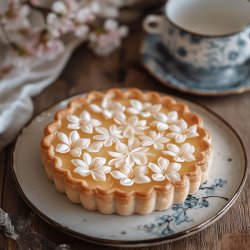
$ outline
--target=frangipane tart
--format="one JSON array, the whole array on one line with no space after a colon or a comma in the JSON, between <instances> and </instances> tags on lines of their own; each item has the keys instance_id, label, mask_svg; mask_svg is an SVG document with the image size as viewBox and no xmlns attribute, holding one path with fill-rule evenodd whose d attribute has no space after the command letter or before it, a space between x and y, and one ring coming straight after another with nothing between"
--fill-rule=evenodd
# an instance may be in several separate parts
<instances>
[{"instance_id":1,"label":"frangipane tart","mask_svg":"<svg viewBox=\"0 0 250 250\"><path fill-rule=\"evenodd\" d=\"M164 210L168 208L174 203L180 203L184 201L188 194L192 194L198 191L200 185L206 180L212 156L212 148L210 142L210 133L203 127L201 118L197 114L190 113L187 105L177 102L171 97L153 92L142 92L137 89L120 90L115 88L103 93L95 91L85 96L80 96L71 101L67 107L56 114L54 121L45 128L44 135L41 142L41 150L44 166L49 179L53 180L57 190L67 194L68 199L74 203L81 203L83 207L89 210L97 210L104 214L117 213L121 215L130 215L134 213L148 214L155 210Z\"/></svg>"}]
</instances>

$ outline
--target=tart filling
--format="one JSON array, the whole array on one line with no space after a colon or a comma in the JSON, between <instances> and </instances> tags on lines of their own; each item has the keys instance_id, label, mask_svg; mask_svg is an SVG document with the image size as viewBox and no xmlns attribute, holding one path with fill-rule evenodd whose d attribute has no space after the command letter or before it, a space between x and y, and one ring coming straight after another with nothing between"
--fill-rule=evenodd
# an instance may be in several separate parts
<instances>
[{"instance_id":1,"label":"tart filling","mask_svg":"<svg viewBox=\"0 0 250 250\"><path fill-rule=\"evenodd\" d=\"M55 117L55 121L47 126L41 145L42 156L48 177L55 182L56 189L66 193L71 202L80 203L87 209L96 210L106 214L115 213L126 215L135 213L146 214L156 210L164 210L174 203L183 202L187 195L197 191L201 183L205 181L207 176L212 154L210 142L210 135L207 130L203 128L200 117L189 112L188 107L184 104L178 103L168 96L161 96L154 92L143 93L135 88L125 91L113 89L106 93L92 92L86 97L78 97L69 104L68 108L58 112Z\"/></svg>"}]
</instances>

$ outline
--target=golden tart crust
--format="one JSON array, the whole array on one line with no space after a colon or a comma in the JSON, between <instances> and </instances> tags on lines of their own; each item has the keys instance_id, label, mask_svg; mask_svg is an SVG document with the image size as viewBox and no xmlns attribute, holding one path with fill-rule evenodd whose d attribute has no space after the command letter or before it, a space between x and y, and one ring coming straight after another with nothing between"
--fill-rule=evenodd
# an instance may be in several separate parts
<instances>
[{"instance_id":1,"label":"golden tart crust","mask_svg":"<svg viewBox=\"0 0 250 250\"><path fill-rule=\"evenodd\" d=\"M203 127L201 118L197 115L190 113L187 105L177 102L171 97L150 91L144 93L137 89L129 89L124 91L119 89L112 89L104 93L94 91L83 97L78 97L71 101L68 107L56 113L54 121L45 128L43 137L41 141L41 155L48 178L53 181L57 190L66 194L69 200L74 203L81 203L83 207L89 210L97 210L104 214L116 213L122 215L130 215L134 213L148 214L155 210L164 210L168 208L174 203L182 203L188 195L197 192L200 186L207 178L208 172L212 157L211 137L209 132ZM69 154L60 154L57 150L60 130L70 133L76 129L81 136L90 138L91 143L101 141L94 141L93 136L99 131L96 127L101 126L96 121L91 123L92 127L88 125L81 130L73 124L70 128L66 127L65 123L74 120L70 115L78 115L93 104L99 106L107 97L112 102L123 103L126 109L130 108L130 113L125 117L137 116L136 112L142 111L141 103L151 103L158 110L161 105L161 111L174 112L178 114L178 121L173 122L173 125L180 120L184 120L189 127L194 124L198 134L188 139L188 144L194 143L196 147L192 158L187 162L181 158L175 157L178 161L173 167L173 172L167 174L158 172L162 166L157 166L157 160L164 163L169 165L174 157L170 151L171 147L167 144L175 144L180 147L186 142L175 142L179 137L179 141L183 140L183 136L177 137L173 133L175 126L172 130L161 122L160 118L150 127L144 128L133 136L140 138L139 147L142 152L135 163L127 158L122 161L118 158L112 161L112 157L119 155L111 151L117 151L117 144L121 145L114 139L112 143L106 141L106 147L101 142L102 147L98 153L88 151L91 147L90 143L80 152L72 152L74 157ZM75 172L79 160L83 161L83 154L88 161L88 155L93 157L96 153L99 157L102 150L106 151L101 156L107 158L102 166L107 165L105 172L100 178L105 178L105 180L93 182L96 177L81 171ZM136 167L148 171L142 178L139 173L137 179L130 176L122 183L120 175L124 175L124 171L118 172L124 165L134 173ZM135 140L130 139L129 129L120 131L118 126L122 126L122 117L118 114L122 112L117 112L117 119L118 136L117 140L125 133L123 141ZM147 135L154 125L159 143L152 144L149 139L141 134ZM139 122L145 118L147 123L139 123L143 126L149 123L148 113L144 112L144 117L139 117ZM105 128L105 120L116 118L108 113L102 121ZM100 110L96 109L98 114L93 114L101 120ZM149 159L145 162L143 154L148 155ZM59 151L66 149L64 144ZM131 110L131 101L134 105ZM162 117L158 115L154 115L154 117ZM69 159L65 160L66 155ZM141 164L145 166L136 166ZM111 147L110 151L106 150ZM98 139L103 139L97 136Z\"/></svg>"}]
</instances>

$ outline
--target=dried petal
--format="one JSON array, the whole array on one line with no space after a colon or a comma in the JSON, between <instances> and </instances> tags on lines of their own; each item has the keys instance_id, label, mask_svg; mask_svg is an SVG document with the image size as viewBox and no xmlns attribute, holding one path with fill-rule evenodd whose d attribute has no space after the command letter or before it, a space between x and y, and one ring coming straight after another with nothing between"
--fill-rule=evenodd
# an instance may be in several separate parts
<instances>
[{"instance_id":1,"label":"dried petal","mask_svg":"<svg viewBox=\"0 0 250 250\"><path fill-rule=\"evenodd\" d=\"M169 143L168 145L167 143L167 149L176 154L179 154L180 152L180 148L177 146L173 144Z\"/></svg>"},{"instance_id":2,"label":"dried petal","mask_svg":"<svg viewBox=\"0 0 250 250\"><path fill-rule=\"evenodd\" d=\"M134 168L134 171L135 175L145 175L147 172L147 167L145 166L138 166Z\"/></svg>"},{"instance_id":3,"label":"dried petal","mask_svg":"<svg viewBox=\"0 0 250 250\"><path fill-rule=\"evenodd\" d=\"M103 166L101 169L103 173L107 174L108 173L111 171L111 167L109 166Z\"/></svg>"},{"instance_id":4,"label":"dried petal","mask_svg":"<svg viewBox=\"0 0 250 250\"><path fill-rule=\"evenodd\" d=\"M95 119L92 119L88 122L94 127L96 127L101 125L101 122L99 120Z\"/></svg>"},{"instance_id":5,"label":"dried petal","mask_svg":"<svg viewBox=\"0 0 250 250\"><path fill-rule=\"evenodd\" d=\"M86 166L90 166L92 162L92 158L91 155L85 152L83 155L83 158L84 162L88 165Z\"/></svg>"},{"instance_id":6,"label":"dried petal","mask_svg":"<svg viewBox=\"0 0 250 250\"><path fill-rule=\"evenodd\" d=\"M109 173L114 177L114 178L119 180L128 177L123 173L119 171L115 170Z\"/></svg>"},{"instance_id":7,"label":"dried petal","mask_svg":"<svg viewBox=\"0 0 250 250\"><path fill-rule=\"evenodd\" d=\"M103 142L96 142L92 143L88 148L87 146L87 151L92 152L99 152L100 150L103 146Z\"/></svg>"},{"instance_id":8,"label":"dried petal","mask_svg":"<svg viewBox=\"0 0 250 250\"><path fill-rule=\"evenodd\" d=\"M174 163L170 163L167 170L168 170L169 173L174 172L178 172L180 170L181 166L181 164L180 163L172 162Z\"/></svg>"},{"instance_id":9,"label":"dried petal","mask_svg":"<svg viewBox=\"0 0 250 250\"><path fill-rule=\"evenodd\" d=\"M168 129L168 125L167 124L162 122L158 122L157 125L157 130L160 131L164 131Z\"/></svg>"},{"instance_id":10,"label":"dried petal","mask_svg":"<svg viewBox=\"0 0 250 250\"><path fill-rule=\"evenodd\" d=\"M74 159L70 161L72 162L72 164L77 167L81 167L85 169L89 169L89 168L84 161L83 161L79 159Z\"/></svg>"},{"instance_id":11,"label":"dried petal","mask_svg":"<svg viewBox=\"0 0 250 250\"><path fill-rule=\"evenodd\" d=\"M93 112L100 113L102 112L102 108L95 104L90 104L90 108Z\"/></svg>"},{"instance_id":12,"label":"dried petal","mask_svg":"<svg viewBox=\"0 0 250 250\"><path fill-rule=\"evenodd\" d=\"M128 109L127 107L127 111L129 114L136 115L137 115L141 112L135 108L133 108L129 107Z\"/></svg>"},{"instance_id":13,"label":"dried petal","mask_svg":"<svg viewBox=\"0 0 250 250\"><path fill-rule=\"evenodd\" d=\"M165 114L161 113L156 113L154 116L154 118L158 121L165 123L166 123L167 119L167 116Z\"/></svg>"},{"instance_id":14,"label":"dried petal","mask_svg":"<svg viewBox=\"0 0 250 250\"><path fill-rule=\"evenodd\" d=\"M81 149L79 148L72 148L70 151L71 155L74 157L80 157L81 155Z\"/></svg>"},{"instance_id":15,"label":"dried petal","mask_svg":"<svg viewBox=\"0 0 250 250\"><path fill-rule=\"evenodd\" d=\"M178 117L178 112L174 111L172 111L168 113L168 120L171 121L177 121Z\"/></svg>"},{"instance_id":16,"label":"dried petal","mask_svg":"<svg viewBox=\"0 0 250 250\"><path fill-rule=\"evenodd\" d=\"M187 136L186 134L187 138L191 138L199 136L199 134L197 132L193 131L189 132L188 132Z\"/></svg>"},{"instance_id":17,"label":"dried petal","mask_svg":"<svg viewBox=\"0 0 250 250\"><path fill-rule=\"evenodd\" d=\"M154 172L158 174L161 174L162 172L162 171L157 164L150 162L149 164L149 168Z\"/></svg>"},{"instance_id":18,"label":"dried petal","mask_svg":"<svg viewBox=\"0 0 250 250\"><path fill-rule=\"evenodd\" d=\"M182 119L178 122L178 124L182 130L186 130L187 128L188 127L186 122Z\"/></svg>"},{"instance_id":19,"label":"dried petal","mask_svg":"<svg viewBox=\"0 0 250 250\"><path fill-rule=\"evenodd\" d=\"M108 139L104 141L104 146L107 147L111 147L113 143L112 139L108 138Z\"/></svg>"},{"instance_id":20,"label":"dried petal","mask_svg":"<svg viewBox=\"0 0 250 250\"><path fill-rule=\"evenodd\" d=\"M76 141L75 146L80 148L81 149L85 149L89 146L90 142L90 139L88 138L80 138L80 139Z\"/></svg>"},{"instance_id":21,"label":"dried petal","mask_svg":"<svg viewBox=\"0 0 250 250\"><path fill-rule=\"evenodd\" d=\"M100 134L108 136L109 135L109 131L105 128L103 127L99 127L94 129Z\"/></svg>"},{"instance_id":22,"label":"dried petal","mask_svg":"<svg viewBox=\"0 0 250 250\"><path fill-rule=\"evenodd\" d=\"M80 120L78 116L74 115L69 115L68 114L67 119L70 123L79 123Z\"/></svg>"},{"instance_id":23,"label":"dried petal","mask_svg":"<svg viewBox=\"0 0 250 250\"><path fill-rule=\"evenodd\" d=\"M126 186L130 186L134 184L134 181L128 178L125 178L120 180L120 184Z\"/></svg>"},{"instance_id":24,"label":"dried petal","mask_svg":"<svg viewBox=\"0 0 250 250\"><path fill-rule=\"evenodd\" d=\"M80 137L77 131L72 131L69 136L71 143L74 144Z\"/></svg>"},{"instance_id":25,"label":"dried petal","mask_svg":"<svg viewBox=\"0 0 250 250\"><path fill-rule=\"evenodd\" d=\"M60 131L57 135L59 140L65 144L70 145L71 144L66 134L64 133L60 133Z\"/></svg>"},{"instance_id":26,"label":"dried petal","mask_svg":"<svg viewBox=\"0 0 250 250\"><path fill-rule=\"evenodd\" d=\"M136 99L130 101L131 106L137 110L141 111L142 109L142 103L138 100L134 100Z\"/></svg>"},{"instance_id":27,"label":"dried petal","mask_svg":"<svg viewBox=\"0 0 250 250\"><path fill-rule=\"evenodd\" d=\"M97 181L105 181L106 180L106 176L105 173L104 173L100 171L92 170L91 173L92 178Z\"/></svg>"},{"instance_id":28,"label":"dried petal","mask_svg":"<svg viewBox=\"0 0 250 250\"><path fill-rule=\"evenodd\" d=\"M102 157L97 157L92 160L92 165L95 166L99 167L104 165L106 163L106 159Z\"/></svg>"},{"instance_id":29,"label":"dried petal","mask_svg":"<svg viewBox=\"0 0 250 250\"><path fill-rule=\"evenodd\" d=\"M161 143L156 141L156 143L155 141L153 145L155 150L162 150L164 147L165 146Z\"/></svg>"},{"instance_id":30,"label":"dried petal","mask_svg":"<svg viewBox=\"0 0 250 250\"><path fill-rule=\"evenodd\" d=\"M89 169L85 169L81 167L78 167L74 169L74 172L80 174L82 176L86 176L90 175L91 171Z\"/></svg>"},{"instance_id":31,"label":"dried petal","mask_svg":"<svg viewBox=\"0 0 250 250\"><path fill-rule=\"evenodd\" d=\"M76 130L80 129L80 124L74 123L69 123L67 127L67 128L72 130Z\"/></svg>"},{"instance_id":32,"label":"dried petal","mask_svg":"<svg viewBox=\"0 0 250 250\"><path fill-rule=\"evenodd\" d=\"M161 181L165 180L164 174L163 176L160 172L159 174L154 174L152 175L152 179L156 181Z\"/></svg>"},{"instance_id":33,"label":"dried petal","mask_svg":"<svg viewBox=\"0 0 250 250\"><path fill-rule=\"evenodd\" d=\"M147 112L141 112L141 114L140 115L145 118L147 118L151 116L151 114L148 110Z\"/></svg>"},{"instance_id":34,"label":"dried petal","mask_svg":"<svg viewBox=\"0 0 250 250\"><path fill-rule=\"evenodd\" d=\"M165 155L169 155L175 157L176 157L176 153L175 153L171 151L163 151L161 152Z\"/></svg>"},{"instance_id":35,"label":"dried petal","mask_svg":"<svg viewBox=\"0 0 250 250\"><path fill-rule=\"evenodd\" d=\"M175 181L179 181L180 179L180 175L177 173L170 173L165 176L170 180Z\"/></svg>"},{"instance_id":36,"label":"dried petal","mask_svg":"<svg viewBox=\"0 0 250 250\"><path fill-rule=\"evenodd\" d=\"M111 119L113 116L112 112L109 111L109 110L105 110L104 109L103 114L106 119Z\"/></svg>"},{"instance_id":37,"label":"dried petal","mask_svg":"<svg viewBox=\"0 0 250 250\"><path fill-rule=\"evenodd\" d=\"M186 139L186 135L184 134L177 134L175 137L176 144L177 143L181 143L185 141Z\"/></svg>"},{"instance_id":38,"label":"dried petal","mask_svg":"<svg viewBox=\"0 0 250 250\"><path fill-rule=\"evenodd\" d=\"M141 165L145 165L147 162L147 158L145 154L141 153L133 153L133 159L136 164Z\"/></svg>"},{"instance_id":39,"label":"dried petal","mask_svg":"<svg viewBox=\"0 0 250 250\"><path fill-rule=\"evenodd\" d=\"M58 144L55 150L57 151L55 152L62 153L68 153L70 151L70 147L68 145L64 144Z\"/></svg>"},{"instance_id":40,"label":"dried petal","mask_svg":"<svg viewBox=\"0 0 250 250\"><path fill-rule=\"evenodd\" d=\"M92 134L93 130L93 126L90 124L84 124L86 125L82 125L81 128L82 131L88 134Z\"/></svg>"},{"instance_id":41,"label":"dried petal","mask_svg":"<svg viewBox=\"0 0 250 250\"><path fill-rule=\"evenodd\" d=\"M195 156L194 158L193 154L189 153L185 153L184 152L183 157L187 162L191 162L195 160Z\"/></svg>"},{"instance_id":42,"label":"dried petal","mask_svg":"<svg viewBox=\"0 0 250 250\"><path fill-rule=\"evenodd\" d=\"M170 130L174 132L181 133L182 133L182 129L178 126L173 124L172 123L169 127Z\"/></svg>"},{"instance_id":43,"label":"dried petal","mask_svg":"<svg viewBox=\"0 0 250 250\"><path fill-rule=\"evenodd\" d=\"M165 158L161 157L158 159L158 165L162 168L160 169L164 170L168 167L169 163L169 160Z\"/></svg>"},{"instance_id":44,"label":"dried petal","mask_svg":"<svg viewBox=\"0 0 250 250\"><path fill-rule=\"evenodd\" d=\"M181 148L181 150L184 154L184 152L187 153L194 153L195 149L194 146L190 145L192 144L186 143L182 145Z\"/></svg>"},{"instance_id":45,"label":"dried petal","mask_svg":"<svg viewBox=\"0 0 250 250\"><path fill-rule=\"evenodd\" d=\"M90 113L87 111L83 111L80 115L80 117L84 123L86 123L90 121L91 119Z\"/></svg>"},{"instance_id":46,"label":"dried petal","mask_svg":"<svg viewBox=\"0 0 250 250\"><path fill-rule=\"evenodd\" d=\"M138 175L140 176L137 176L133 179L135 183L140 184L147 183L151 181L151 180L148 176L142 175Z\"/></svg>"}]
</instances>

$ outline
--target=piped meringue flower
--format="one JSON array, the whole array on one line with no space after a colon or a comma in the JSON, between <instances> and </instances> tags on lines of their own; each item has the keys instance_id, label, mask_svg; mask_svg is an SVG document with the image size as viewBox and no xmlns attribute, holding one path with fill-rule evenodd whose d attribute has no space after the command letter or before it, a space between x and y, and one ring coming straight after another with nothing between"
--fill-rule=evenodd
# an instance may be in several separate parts
<instances>
[{"instance_id":1,"label":"piped meringue flower","mask_svg":"<svg viewBox=\"0 0 250 250\"><path fill-rule=\"evenodd\" d=\"M103 115L105 119L113 119L111 118L118 119L126 119L124 112L126 108L120 103L114 102L108 97L104 97L102 102L101 105L94 104L90 104L90 108L93 112L97 113L101 113Z\"/></svg>"},{"instance_id":2,"label":"piped meringue flower","mask_svg":"<svg viewBox=\"0 0 250 250\"><path fill-rule=\"evenodd\" d=\"M145 166L138 166L134 168L134 169L129 166L125 164L125 165L119 168L119 170L115 170L110 172L110 173L114 179L120 180L120 184L124 186L130 186L134 184L134 183L139 184L147 183L151 181L150 177L146 176L147 172L147 167Z\"/></svg>"},{"instance_id":3,"label":"piped meringue flower","mask_svg":"<svg viewBox=\"0 0 250 250\"><path fill-rule=\"evenodd\" d=\"M69 123L67 127L70 129L76 129L76 130L80 129L84 132L90 134L93 132L93 128L94 128L101 125L101 123L99 120L95 119L93 119L88 111L83 111L80 115L79 117L71 114L67 116L67 121L68 119Z\"/></svg>"},{"instance_id":4,"label":"piped meringue flower","mask_svg":"<svg viewBox=\"0 0 250 250\"><path fill-rule=\"evenodd\" d=\"M157 132L153 130L151 130L148 135L141 135L140 138L141 139L143 140L142 145L143 146L152 146L157 150L162 150L164 147L164 143L169 142L170 140L169 138L165 137L164 138L164 133Z\"/></svg>"},{"instance_id":5,"label":"piped meringue flower","mask_svg":"<svg viewBox=\"0 0 250 250\"><path fill-rule=\"evenodd\" d=\"M83 155L83 160L77 159L75 159L71 160L71 161L76 168L75 167L74 172L80 174L80 175L85 177L91 175L92 178L96 181L105 181L106 179L106 174L110 172L111 171L111 167L107 166L105 166L106 160L105 158L101 157L92 158L91 154L85 153Z\"/></svg>"},{"instance_id":6,"label":"piped meringue flower","mask_svg":"<svg viewBox=\"0 0 250 250\"><path fill-rule=\"evenodd\" d=\"M159 112L153 115L156 120L156 121L151 122L151 124L149 125L156 126L157 130L159 131L163 131L167 130L170 124L175 123L178 119L178 113L176 111L172 111L167 114L165 114L161 112Z\"/></svg>"},{"instance_id":7,"label":"piped meringue flower","mask_svg":"<svg viewBox=\"0 0 250 250\"><path fill-rule=\"evenodd\" d=\"M159 160L158 161L157 164L150 162L149 164L149 168L155 173L152 175L152 179L156 181L162 181L166 179L173 181L178 181L180 180L180 176L178 172L180 170L181 166L181 164L176 162L170 163L168 159L161 157L157 159Z\"/></svg>"},{"instance_id":8,"label":"piped meringue flower","mask_svg":"<svg viewBox=\"0 0 250 250\"><path fill-rule=\"evenodd\" d=\"M188 143L186 143L182 145L179 147L176 145L170 143L168 144L167 145L167 149L169 150L161 152L164 153L162 154L173 156L173 159L178 162L185 162L183 161L191 162L195 160L195 158L193 154L195 151L195 147L192 145Z\"/></svg>"},{"instance_id":9,"label":"piped meringue flower","mask_svg":"<svg viewBox=\"0 0 250 250\"><path fill-rule=\"evenodd\" d=\"M109 161L109 165L114 165L117 169L125 164L131 167L135 164L140 165L145 165L147 162L147 157L149 148L141 147L138 139L136 138L130 138L128 141L128 145L127 145L123 143L117 143L115 148L116 152L109 151L109 155L113 157L114 158Z\"/></svg>"},{"instance_id":10,"label":"piped meringue flower","mask_svg":"<svg viewBox=\"0 0 250 250\"><path fill-rule=\"evenodd\" d=\"M191 126L188 129L188 126L186 122L182 119L173 124L172 123L169 127L169 128L172 132L167 134L167 137L172 138L174 138L177 143L181 143L185 141L187 138L191 138L199 136L199 135L197 132L197 126L196 124Z\"/></svg>"},{"instance_id":11,"label":"piped meringue flower","mask_svg":"<svg viewBox=\"0 0 250 250\"><path fill-rule=\"evenodd\" d=\"M85 149L89 146L90 142L90 139L88 138L80 138L80 137L77 131L72 131L69 136L69 137L64 133L58 133L57 136L59 140L61 143L56 146L56 152L64 154L70 152L71 155L75 157L80 157L83 149Z\"/></svg>"},{"instance_id":12,"label":"piped meringue flower","mask_svg":"<svg viewBox=\"0 0 250 250\"><path fill-rule=\"evenodd\" d=\"M99 134L94 136L93 139L95 140L102 141L103 145L106 147L110 147L114 144L112 143L119 143L122 138L121 132L116 125L112 125L108 128L110 129L107 129L103 127L99 127L95 129Z\"/></svg>"},{"instance_id":13,"label":"piped meringue flower","mask_svg":"<svg viewBox=\"0 0 250 250\"><path fill-rule=\"evenodd\" d=\"M131 107L127 108L127 112L133 115L139 115L145 118L147 117L151 117L154 114L160 111L160 110L162 106L163 105L159 104L154 105L148 102L144 103L143 103L138 100L134 99L130 101Z\"/></svg>"},{"instance_id":14,"label":"piped meringue flower","mask_svg":"<svg viewBox=\"0 0 250 250\"><path fill-rule=\"evenodd\" d=\"M143 131L149 128L149 127L146 126L147 122L146 120L139 120L137 116L132 116L125 120L117 120L117 123L121 125L121 126L118 128L122 130L122 133L125 138L131 138L135 136L133 135L140 135L145 133Z\"/></svg>"}]
</instances>

